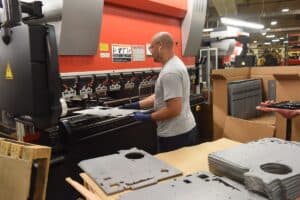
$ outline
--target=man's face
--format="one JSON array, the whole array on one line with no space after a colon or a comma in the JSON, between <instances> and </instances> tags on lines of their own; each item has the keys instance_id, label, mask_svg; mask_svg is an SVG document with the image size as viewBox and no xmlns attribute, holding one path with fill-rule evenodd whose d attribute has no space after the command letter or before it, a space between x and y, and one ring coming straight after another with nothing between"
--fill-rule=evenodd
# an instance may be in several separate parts
<instances>
[{"instance_id":1,"label":"man's face","mask_svg":"<svg viewBox=\"0 0 300 200\"><path fill-rule=\"evenodd\" d=\"M149 47L149 51L150 51L153 57L155 63L156 62L160 62L160 57L161 43L158 41L152 41Z\"/></svg>"}]
</instances>

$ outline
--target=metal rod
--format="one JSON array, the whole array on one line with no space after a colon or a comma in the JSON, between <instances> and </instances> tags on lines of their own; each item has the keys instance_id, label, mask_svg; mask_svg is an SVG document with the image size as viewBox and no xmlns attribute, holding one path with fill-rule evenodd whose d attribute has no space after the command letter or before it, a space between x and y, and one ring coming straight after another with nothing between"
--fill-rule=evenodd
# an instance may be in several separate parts
<instances>
[{"instance_id":1,"label":"metal rod","mask_svg":"<svg viewBox=\"0 0 300 200\"><path fill-rule=\"evenodd\" d=\"M287 119L286 132L286 140L291 141L292 131L292 120L291 119Z\"/></svg>"}]
</instances>

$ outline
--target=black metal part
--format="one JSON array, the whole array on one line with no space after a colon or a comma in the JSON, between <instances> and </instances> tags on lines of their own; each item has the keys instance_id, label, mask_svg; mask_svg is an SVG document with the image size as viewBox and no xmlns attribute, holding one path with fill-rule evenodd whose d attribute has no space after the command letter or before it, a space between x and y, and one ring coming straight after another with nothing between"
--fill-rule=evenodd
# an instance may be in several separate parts
<instances>
[{"instance_id":1,"label":"black metal part","mask_svg":"<svg viewBox=\"0 0 300 200\"><path fill-rule=\"evenodd\" d=\"M26 17L24 17L23 20L24 21L36 19L39 19L45 16L43 15L42 11L42 7L43 5L41 1L35 1L30 3L26 2L20 2L21 4L21 8L22 12L26 13L30 16Z\"/></svg>"},{"instance_id":2,"label":"black metal part","mask_svg":"<svg viewBox=\"0 0 300 200\"><path fill-rule=\"evenodd\" d=\"M284 102L280 102L268 105L267 107L273 108L286 109L292 110L299 109L300 109L300 102L294 101L282 101Z\"/></svg>"},{"instance_id":3,"label":"black metal part","mask_svg":"<svg viewBox=\"0 0 300 200\"><path fill-rule=\"evenodd\" d=\"M286 140L291 141L292 133L292 120L291 119L287 119L286 123L287 121L286 130Z\"/></svg>"}]
</instances>

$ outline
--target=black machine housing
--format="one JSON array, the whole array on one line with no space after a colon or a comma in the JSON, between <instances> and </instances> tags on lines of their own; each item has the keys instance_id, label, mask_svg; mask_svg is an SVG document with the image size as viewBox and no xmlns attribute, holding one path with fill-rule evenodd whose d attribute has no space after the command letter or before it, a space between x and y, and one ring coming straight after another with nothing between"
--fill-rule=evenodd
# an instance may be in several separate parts
<instances>
[{"instance_id":1,"label":"black machine housing","mask_svg":"<svg viewBox=\"0 0 300 200\"><path fill-rule=\"evenodd\" d=\"M21 23L3 23L1 28L0 47L1 51L0 58L0 89L1 93L0 110L4 110L12 114L17 117L30 116L36 128L45 128L57 123L61 112L60 100L61 94L61 85L59 76L57 48L54 27L50 25L41 25L27 24L20 22ZM17 1L13 1L17 6ZM4 25L9 24L9 26Z\"/></svg>"}]
</instances>

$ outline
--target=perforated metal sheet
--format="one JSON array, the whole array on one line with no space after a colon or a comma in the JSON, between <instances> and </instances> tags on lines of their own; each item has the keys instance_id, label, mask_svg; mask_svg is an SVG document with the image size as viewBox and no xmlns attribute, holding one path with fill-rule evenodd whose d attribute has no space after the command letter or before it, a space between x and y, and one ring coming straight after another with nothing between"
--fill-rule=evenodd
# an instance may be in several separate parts
<instances>
[{"instance_id":1,"label":"perforated metal sheet","mask_svg":"<svg viewBox=\"0 0 300 200\"><path fill-rule=\"evenodd\" d=\"M135 191L127 193L121 196L118 200L265 200L267 199L251 192L247 191L244 186L238 183L226 178L215 176L207 172L199 172L192 175L175 179L174 180L152 186Z\"/></svg>"},{"instance_id":2,"label":"perforated metal sheet","mask_svg":"<svg viewBox=\"0 0 300 200\"><path fill-rule=\"evenodd\" d=\"M268 138L242 145L235 148L213 153L209 155L209 163L210 171L218 175L223 175L245 183L246 187L251 190L266 194L269 198L278 200L295 199L300 196L300 147L299 143L286 141L275 138Z\"/></svg>"},{"instance_id":3,"label":"perforated metal sheet","mask_svg":"<svg viewBox=\"0 0 300 200\"><path fill-rule=\"evenodd\" d=\"M182 172L175 168L157 159L151 155L144 151L134 148L132 149L119 151L119 154L115 154L82 161L78 164L80 168L84 171L103 189L106 194L111 194L123 191L129 189L134 189L157 183L158 181L172 177L177 176L182 174Z\"/></svg>"}]
</instances>

